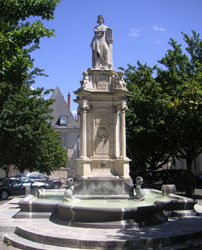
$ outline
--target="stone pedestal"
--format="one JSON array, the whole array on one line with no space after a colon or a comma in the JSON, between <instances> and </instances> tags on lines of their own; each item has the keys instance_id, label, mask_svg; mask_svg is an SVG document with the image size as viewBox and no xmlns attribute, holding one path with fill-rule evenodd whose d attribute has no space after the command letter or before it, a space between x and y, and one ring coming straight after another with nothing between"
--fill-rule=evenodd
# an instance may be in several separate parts
<instances>
[{"instance_id":1,"label":"stone pedestal","mask_svg":"<svg viewBox=\"0 0 202 250\"><path fill-rule=\"evenodd\" d=\"M100 177L90 177L87 179L77 179L74 186L74 197L77 198L81 198L85 199L90 198L97 198L101 199L110 198L125 198L129 199L130 198L134 198L134 195L133 188L131 185L131 179L118 178Z\"/></svg>"},{"instance_id":2,"label":"stone pedestal","mask_svg":"<svg viewBox=\"0 0 202 250\"><path fill-rule=\"evenodd\" d=\"M97 178L98 182L104 181L107 178L111 180L122 180L118 182L120 183L130 179L129 174L129 160L126 156L126 143L125 112L127 108L126 99L130 94L127 90L121 73L114 70L98 69L88 69L88 71L83 73L84 77L81 83L81 88L74 92L77 96L76 102L79 104L80 126L80 154L78 159L76 159L77 169L77 179L82 180L91 179L90 183Z\"/></svg>"}]
</instances>

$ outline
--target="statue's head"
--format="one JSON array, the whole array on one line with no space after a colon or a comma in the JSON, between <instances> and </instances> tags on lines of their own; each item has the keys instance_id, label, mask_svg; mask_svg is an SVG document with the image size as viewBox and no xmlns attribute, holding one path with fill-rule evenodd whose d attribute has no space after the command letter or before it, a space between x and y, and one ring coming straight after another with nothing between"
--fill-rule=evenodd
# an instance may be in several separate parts
<instances>
[{"instance_id":1,"label":"statue's head","mask_svg":"<svg viewBox=\"0 0 202 250\"><path fill-rule=\"evenodd\" d=\"M88 75L88 73L89 72L85 71L82 73L84 77Z\"/></svg>"},{"instance_id":2,"label":"statue's head","mask_svg":"<svg viewBox=\"0 0 202 250\"><path fill-rule=\"evenodd\" d=\"M124 71L119 71L118 73L119 77L122 77L124 75Z\"/></svg>"},{"instance_id":3,"label":"statue's head","mask_svg":"<svg viewBox=\"0 0 202 250\"><path fill-rule=\"evenodd\" d=\"M103 23L104 23L104 19L103 15L98 15L97 19L97 23L100 23L98 24Z\"/></svg>"},{"instance_id":4,"label":"statue's head","mask_svg":"<svg viewBox=\"0 0 202 250\"><path fill-rule=\"evenodd\" d=\"M72 186L73 184L73 178L69 177L67 180L67 186L70 186L68 185Z\"/></svg>"},{"instance_id":5,"label":"statue's head","mask_svg":"<svg viewBox=\"0 0 202 250\"><path fill-rule=\"evenodd\" d=\"M139 185L143 184L143 178L140 176L139 175L136 179L136 184Z\"/></svg>"}]
</instances>

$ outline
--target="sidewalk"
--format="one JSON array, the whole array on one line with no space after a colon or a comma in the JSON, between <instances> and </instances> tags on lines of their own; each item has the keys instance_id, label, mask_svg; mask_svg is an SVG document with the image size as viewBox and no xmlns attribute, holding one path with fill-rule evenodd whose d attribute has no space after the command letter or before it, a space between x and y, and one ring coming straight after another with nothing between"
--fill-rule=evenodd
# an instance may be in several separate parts
<instances>
[{"instance_id":1,"label":"sidewalk","mask_svg":"<svg viewBox=\"0 0 202 250\"><path fill-rule=\"evenodd\" d=\"M16 248L15 248L11 246L8 246L4 244L1 242L0 243L0 250L21 250Z\"/></svg>"}]
</instances>

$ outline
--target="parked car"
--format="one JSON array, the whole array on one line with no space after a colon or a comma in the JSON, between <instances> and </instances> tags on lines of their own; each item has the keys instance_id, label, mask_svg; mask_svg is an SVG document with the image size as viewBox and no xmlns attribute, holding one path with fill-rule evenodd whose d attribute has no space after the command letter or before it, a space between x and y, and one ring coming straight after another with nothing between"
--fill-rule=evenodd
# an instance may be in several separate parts
<instances>
[{"instance_id":1,"label":"parked car","mask_svg":"<svg viewBox=\"0 0 202 250\"><path fill-rule=\"evenodd\" d=\"M12 181L9 179L2 179L0 183L0 199L3 200L9 199L8 198L9 196L16 195L24 195L26 190L26 187L21 184L17 181L16 182Z\"/></svg>"},{"instance_id":2,"label":"parked car","mask_svg":"<svg viewBox=\"0 0 202 250\"><path fill-rule=\"evenodd\" d=\"M34 187L38 187L38 189L45 189L49 188L49 184L47 183L40 182L38 181L34 181L27 177L11 177L10 180L12 181L16 180L20 182L23 186L28 187L26 186Z\"/></svg>"},{"instance_id":3,"label":"parked car","mask_svg":"<svg viewBox=\"0 0 202 250\"><path fill-rule=\"evenodd\" d=\"M18 174L14 176L17 177L26 177L32 180L33 181L37 181L41 182L46 183L48 184L50 189L58 189L62 186L62 182L58 179L50 178L46 175L39 173L28 173L26 174Z\"/></svg>"},{"instance_id":4,"label":"parked car","mask_svg":"<svg viewBox=\"0 0 202 250\"><path fill-rule=\"evenodd\" d=\"M26 177L13 177L9 178L6 178L1 180L0 183L0 199L3 200L8 199L9 196L20 195L25 195L26 191L26 187L30 187L30 192L33 193L38 192L36 191L40 189L44 189L48 188L48 184L40 182L35 182Z\"/></svg>"}]
</instances>

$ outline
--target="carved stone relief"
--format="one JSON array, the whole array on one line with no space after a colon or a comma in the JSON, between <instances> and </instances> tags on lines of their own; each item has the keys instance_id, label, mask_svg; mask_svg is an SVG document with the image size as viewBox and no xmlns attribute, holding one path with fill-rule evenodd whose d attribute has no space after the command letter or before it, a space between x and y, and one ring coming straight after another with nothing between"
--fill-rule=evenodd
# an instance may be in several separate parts
<instances>
[{"instance_id":1,"label":"carved stone relief","mask_svg":"<svg viewBox=\"0 0 202 250\"><path fill-rule=\"evenodd\" d=\"M100 74L99 76L98 74L99 78L97 82L97 89L100 90L107 90L108 88L108 76L107 78L104 74Z\"/></svg>"},{"instance_id":2,"label":"carved stone relief","mask_svg":"<svg viewBox=\"0 0 202 250\"><path fill-rule=\"evenodd\" d=\"M123 78L124 72L122 71L118 72L115 74L115 89L127 90L126 88L126 84Z\"/></svg>"},{"instance_id":3,"label":"carved stone relief","mask_svg":"<svg viewBox=\"0 0 202 250\"><path fill-rule=\"evenodd\" d=\"M90 77L87 71L86 71L82 73L83 75L83 79L80 81L81 85L82 90L83 89L92 90L92 82L90 81Z\"/></svg>"},{"instance_id":4,"label":"carved stone relief","mask_svg":"<svg viewBox=\"0 0 202 250\"><path fill-rule=\"evenodd\" d=\"M107 140L109 137L109 128L105 125L100 125L97 130L97 138L95 139L102 140Z\"/></svg>"},{"instance_id":5,"label":"carved stone relief","mask_svg":"<svg viewBox=\"0 0 202 250\"><path fill-rule=\"evenodd\" d=\"M109 142L110 130L108 126L101 124L96 127L95 144L95 154L100 155L109 155Z\"/></svg>"}]
</instances>

